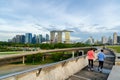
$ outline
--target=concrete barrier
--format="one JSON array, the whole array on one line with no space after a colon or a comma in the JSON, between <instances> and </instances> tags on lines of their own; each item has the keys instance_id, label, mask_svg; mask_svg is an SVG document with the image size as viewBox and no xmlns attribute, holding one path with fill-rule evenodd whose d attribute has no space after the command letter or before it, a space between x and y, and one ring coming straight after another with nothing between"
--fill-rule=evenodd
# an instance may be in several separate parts
<instances>
[{"instance_id":1,"label":"concrete barrier","mask_svg":"<svg viewBox=\"0 0 120 80\"><path fill-rule=\"evenodd\" d=\"M42 66L32 69L24 71L19 72L14 74L10 74L2 77L0 77L0 80L64 80L75 73L82 69L86 66L87 66L88 62L86 58L86 56L80 56L82 57L72 58L68 60L63 61L55 63Z\"/></svg>"},{"instance_id":2,"label":"concrete barrier","mask_svg":"<svg viewBox=\"0 0 120 80\"><path fill-rule=\"evenodd\" d=\"M120 71L120 66L116 65L114 67L113 65L112 71L111 71L109 76L107 80L119 80L120 78L120 73L119 75Z\"/></svg>"},{"instance_id":3,"label":"concrete barrier","mask_svg":"<svg viewBox=\"0 0 120 80\"><path fill-rule=\"evenodd\" d=\"M119 74L120 72L120 53L116 53L113 49L112 51L111 49L112 53L114 53L115 57L115 64L112 69L109 75L107 80L119 80L120 78Z\"/></svg>"},{"instance_id":4,"label":"concrete barrier","mask_svg":"<svg viewBox=\"0 0 120 80\"><path fill-rule=\"evenodd\" d=\"M61 61L56 63L48 64L34 68L27 70L11 74L10 74L0 77L0 80L64 80L71 76L72 75L76 73L88 65L88 60L86 56L87 55L83 55L75 58L74 57L67 60ZM97 52L99 51L96 51L95 54L95 56L97 56Z\"/></svg>"},{"instance_id":5,"label":"concrete barrier","mask_svg":"<svg viewBox=\"0 0 120 80\"><path fill-rule=\"evenodd\" d=\"M120 65L120 53L115 53L116 56L115 61L115 65Z\"/></svg>"}]
</instances>

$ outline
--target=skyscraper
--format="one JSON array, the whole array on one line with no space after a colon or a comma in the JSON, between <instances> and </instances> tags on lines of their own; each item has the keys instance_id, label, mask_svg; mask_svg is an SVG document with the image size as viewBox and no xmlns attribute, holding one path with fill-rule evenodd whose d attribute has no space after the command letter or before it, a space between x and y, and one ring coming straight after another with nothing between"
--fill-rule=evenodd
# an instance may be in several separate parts
<instances>
[{"instance_id":1,"label":"skyscraper","mask_svg":"<svg viewBox=\"0 0 120 80\"><path fill-rule=\"evenodd\" d=\"M42 43L43 41L43 39L42 34L39 34L38 37L38 43Z\"/></svg>"},{"instance_id":2,"label":"skyscraper","mask_svg":"<svg viewBox=\"0 0 120 80\"><path fill-rule=\"evenodd\" d=\"M11 42L16 43L25 43L25 36L23 35L17 35L13 38L12 38Z\"/></svg>"},{"instance_id":3,"label":"skyscraper","mask_svg":"<svg viewBox=\"0 0 120 80\"><path fill-rule=\"evenodd\" d=\"M120 36L117 36L117 43L120 44Z\"/></svg>"},{"instance_id":4,"label":"skyscraper","mask_svg":"<svg viewBox=\"0 0 120 80\"><path fill-rule=\"evenodd\" d=\"M25 35L21 35L21 43L25 43Z\"/></svg>"},{"instance_id":5,"label":"skyscraper","mask_svg":"<svg viewBox=\"0 0 120 80\"><path fill-rule=\"evenodd\" d=\"M46 34L46 42L50 41L49 40L49 36L50 35Z\"/></svg>"},{"instance_id":6,"label":"skyscraper","mask_svg":"<svg viewBox=\"0 0 120 80\"><path fill-rule=\"evenodd\" d=\"M108 41L106 37L104 36L103 35L101 42L102 40L102 44L106 44Z\"/></svg>"},{"instance_id":7,"label":"skyscraper","mask_svg":"<svg viewBox=\"0 0 120 80\"><path fill-rule=\"evenodd\" d=\"M113 44L117 44L117 33L115 31L113 34Z\"/></svg>"},{"instance_id":8,"label":"skyscraper","mask_svg":"<svg viewBox=\"0 0 120 80\"><path fill-rule=\"evenodd\" d=\"M51 42L63 43L62 42L62 34L64 31L65 35L65 41L63 42L68 43L70 43L70 32L74 32L73 31L63 30L57 30L59 31L55 30L50 32L50 35L51 39L50 37ZM56 35L54 34L57 33Z\"/></svg>"},{"instance_id":9,"label":"skyscraper","mask_svg":"<svg viewBox=\"0 0 120 80\"><path fill-rule=\"evenodd\" d=\"M37 40L37 38L35 34L34 35L32 39L32 43L35 44Z\"/></svg>"},{"instance_id":10,"label":"skyscraper","mask_svg":"<svg viewBox=\"0 0 120 80\"><path fill-rule=\"evenodd\" d=\"M65 43L70 43L70 32L74 32L73 31L65 30L62 31L65 33Z\"/></svg>"},{"instance_id":11,"label":"skyscraper","mask_svg":"<svg viewBox=\"0 0 120 80\"><path fill-rule=\"evenodd\" d=\"M32 43L32 33L26 33L25 36L25 43Z\"/></svg>"},{"instance_id":12,"label":"skyscraper","mask_svg":"<svg viewBox=\"0 0 120 80\"><path fill-rule=\"evenodd\" d=\"M70 32L65 32L65 43L70 43Z\"/></svg>"},{"instance_id":13,"label":"skyscraper","mask_svg":"<svg viewBox=\"0 0 120 80\"><path fill-rule=\"evenodd\" d=\"M53 43L55 38L55 31L50 31L50 39L51 43Z\"/></svg>"},{"instance_id":14,"label":"skyscraper","mask_svg":"<svg viewBox=\"0 0 120 80\"><path fill-rule=\"evenodd\" d=\"M110 35L108 39L108 44L112 44L112 39Z\"/></svg>"},{"instance_id":15,"label":"skyscraper","mask_svg":"<svg viewBox=\"0 0 120 80\"><path fill-rule=\"evenodd\" d=\"M57 43L62 43L62 31L58 31L57 39Z\"/></svg>"},{"instance_id":16,"label":"skyscraper","mask_svg":"<svg viewBox=\"0 0 120 80\"><path fill-rule=\"evenodd\" d=\"M16 38L16 43L21 43L21 35L16 35L15 40Z\"/></svg>"}]
</instances>

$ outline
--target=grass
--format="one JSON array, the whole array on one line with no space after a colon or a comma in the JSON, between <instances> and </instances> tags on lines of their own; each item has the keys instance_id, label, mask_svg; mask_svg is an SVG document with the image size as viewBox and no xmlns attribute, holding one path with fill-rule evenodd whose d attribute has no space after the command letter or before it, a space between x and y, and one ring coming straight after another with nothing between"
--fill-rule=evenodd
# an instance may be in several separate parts
<instances>
[{"instance_id":1,"label":"grass","mask_svg":"<svg viewBox=\"0 0 120 80\"><path fill-rule=\"evenodd\" d=\"M24 52L12 51L14 52L10 51L12 52L0 52L0 55L4 55L15 54L19 54Z\"/></svg>"},{"instance_id":2,"label":"grass","mask_svg":"<svg viewBox=\"0 0 120 80\"><path fill-rule=\"evenodd\" d=\"M115 52L120 53L120 46L107 46L107 48L113 49Z\"/></svg>"}]
</instances>

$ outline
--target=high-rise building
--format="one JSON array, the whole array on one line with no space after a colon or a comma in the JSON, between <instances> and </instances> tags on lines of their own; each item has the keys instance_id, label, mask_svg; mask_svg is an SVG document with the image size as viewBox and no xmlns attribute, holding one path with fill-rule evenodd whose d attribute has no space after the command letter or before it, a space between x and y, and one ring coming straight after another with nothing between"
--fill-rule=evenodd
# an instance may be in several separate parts
<instances>
[{"instance_id":1,"label":"high-rise building","mask_svg":"<svg viewBox=\"0 0 120 80\"><path fill-rule=\"evenodd\" d=\"M12 38L11 42L16 43L25 43L25 36L23 35L17 35L13 38Z\"/></svg>"},{"instance_id":2,"label":"high-rise building","mask_svg":"<svg viewBox=\"0 0 120 80\"><path fill-rule=\"evenodd\" d=\"M70 32L74 32L73 31L63 30L61 31L57 30L59 31L53 30L55 31L51 31L50 34L50 38L51 42L63 43L62 42L62 35L63 31L65 34L65 38L64 43L70 43ZM58 34L55 34L56 33Z\"/></svg>"},{"instance_id":3,"label":"high-rise building","mask_svg":"<svg viewBox=\"0 0 120 80\"><path fill-rule=\"evenodd\" d=\"M42 37L42 44L43 42L46 43L46 41L45 37Z\"/></svg>"},{"instance_id":4,"label":"high-rise building","mask_svg":"<svg viewBox=\"0 0 120 80\"><path fill-rule=\"evenodd\" d=\"M101 40L102 42L102 44L106 44L108 41L106 37L104 35Z\"/></svg>"},{"instance_id":5,"label":"high-rise building","mask_svg":"<svg viewBox=\"0 0 120 80\"><path fill-rule=\"evenodd\" d=\"M117 36L117 43L120 44L120 36Z\"/></svg>"},{"instance_id":6,"label":"high-rise building","mask_svg":"<svg viewBox=\"0 0 120 80\"><path fill-rule=\"evenodd\" d=\"M17 35L11 39L8 39L8 42L19 43L33 43L33 44L45 42L47 41L48 43L49 39L49 35L47 33L45 37L42 36L42 34L37 35L33 34L35 35L32 37L32 33L27 33L24 35Z\"/></svg>"},{"instance_id":7,"label":"high-rise building","mask_svg":"<svg viewBox=\"0 0 120 80\"><path fill-rule=\"evenodd\" d=\"M16 35L15 40L16 38L15 42L17 43L20 43L21 41L21 35Z\"/></svg>"},{"instance_id":8,"label":"high-rise building","mask_svg":"<svg viewBox=\"0 0 120 80\"><path fill-rule=\"evenodd\" d=\"M34 36L32 38L32 42L34 45L37 41L37 37L34 33Z\"/></svg>"},{"instance_id":9,"label":"high-rise building","mask_svg":"<svg viewBox=\"0 0 120 80\"><path fill-rule=\"evenodd\" d=\"M16 37L13 37L11 41L11 42L16 43Z\"/></svg>"},{"instance_id":10,"label":"high-rise building","mask_svg":"<svg viewBox=\"0 0 120 80\"><path fill-rule=\"evenodd\" d=\"M32 43L32 33L26 33L25 36L25 43Z\"/></svg>"},{"instance_id":11,"label":"high-rise building","mask_svg":"<svg viewBox=\"0 0 120 80\"><path fill-rule=\"evenodd\" d=\"M42 34L39 34L38 37L38 43L42 43L43 42L43 38Z\"/></svg>"},{"instance_id":12,"label":"high-rise building","mask_svg":"<svg viewBox=\"0 0 120 80\"><path fill-rule=\"evenodd\" d=\"M58 32L57 37L57 43L62 43L62 31L58 31L57 34Z\"/></svg>"},{"instance_id":13,"label":"high-rise building","mask_svg":"<svg viewBox=\"0 0 120 80\"><path fill-rule=\"evenodd\" d=\"M58 34L56 34L54 39L54 43L58 43Z\"/></svg>"},{"instance_id":14,"label":"high-rise building","mask_svg":"<svg viewBox=\"0 0 120 80\"><path fill-rule=\"evenodd\" d=\"M70 43L70 32L74 32L73 31L63 30L63 31L65 34L65 43Z\"/></svg>"},{"instance_id":15,"label":"high-rise building","mask_svg":"<svg viewBox=\"0 0 120 80\"><path fill-rule=\"evenodd\" d=\"M53 43L55 38L55 31L50 31L50 42Z\"/></svg>"},{"instance_id":16,"label":"high-rise building","mask_svg":"<svg viewBox=\"0 0 120 80\"><path fill-rule=\"evenodd\" d=\"M21 39L20 43L25 43L25 35L21 35L21 38L20 41Z\"/></svg>"},{"instance_id":17,"label":"high-rise building","mask_svg":"<svg viewBox=\"0 0 120 80\"><path fill-rule=\"evenodd\" d=\"M49 36L50 35L46 34L46 42L50 41L49 40Z\"/></svg>"},{"instance_id":18,"label":"high-rise building","mask_svg":"<svg viewBox=\"0 0 120 80\"><path fill-rule=\"evenodd\" d=\"M113 44L117 44L117 34L118 33L114 32L113 37Z\"/></svg>"},{"instance_id":19,"label":"high-rise building","mask_svg":"<svg viewBox=\"0 0 120 80\"><path fill-rule=\"evenodd\" d=\"M65 43L70 43L70 32L65 32Z\"/></svg>"},{"instance_id":20,"label":"high-rise building","mask_svg":"<svg viewBox=\"0 0 120 80\"><path fill-rule=\"evenodd\" d=\"M108 39L108 44L112 44L112 39L110 35Z\"/></svg>"}]
</instances>

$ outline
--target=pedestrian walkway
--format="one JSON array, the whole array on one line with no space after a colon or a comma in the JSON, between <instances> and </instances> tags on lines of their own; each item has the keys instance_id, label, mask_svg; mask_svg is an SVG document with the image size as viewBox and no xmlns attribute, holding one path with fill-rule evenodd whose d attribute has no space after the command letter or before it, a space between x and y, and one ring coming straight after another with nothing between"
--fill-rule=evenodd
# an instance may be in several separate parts
<instances>
[{"instance_id":1,"label":"pedestrian walkway","mask_svg":"<svg viewBox=\"0 0 120 80\"><path fill-rule=\"evenodd\" d=\"M111 71L115 61L115 57L114 57L113 53L108 50L105 50L105 54L107 55L107 58L105 59L103 71L101 72L100 72L96 69L98 69L98 61L95 61L94 64L94 70L92 71L88 71L87 67L86 67L77 73L69 77L67 80L107 80L108 77Z\"/></svg>"}]
</instances>

